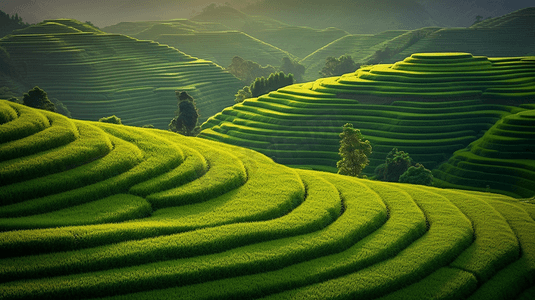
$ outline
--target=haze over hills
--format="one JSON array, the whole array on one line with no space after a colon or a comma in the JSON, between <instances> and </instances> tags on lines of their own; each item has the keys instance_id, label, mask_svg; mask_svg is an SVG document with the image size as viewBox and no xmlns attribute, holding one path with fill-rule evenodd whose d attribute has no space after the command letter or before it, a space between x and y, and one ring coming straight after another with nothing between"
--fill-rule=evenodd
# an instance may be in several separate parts
<instances>
[{"instance_id":1,"label":"haze over hills","mask_svg":"<svg viewBox=\"0 0 535 300\"><path fill-rule=\"evenodd\" d=\"M112 115L122 118L124 123L139 126L151 124L158 128L166 129L177 108L176 90L185 90L197 100L197 106L201 115L201 122L231 104L234 95L243 85L238 79L212 62L195 58L168 46L151 41L142 41L122 35L104 33L84 23L72 20L63 19L48 21L26 28L0 40L0 45L9 55L10 70L19 75L14 77L4 70L0 74L0 86L6 87L20 97L34 86L38 86L46 91L50 98L56 98L65 104L75 118L95 120Z\"/></svg>"},{"instance_id":2,"label":"haze over hills","mask_svg":"<svg viewBox=\"0 0 535 300\"><path fill-rule=\"evenodd\" d=\"M334 26L352 33L376 33L389 29L414 29L426 26L465 27L473 23L477 15L484 17L496 17L529 6L529 1L521 0L495 0L491 1L475 0L464 1L458 0L445 1L439 0L381 0L377 1L349 0L320 1L316 0L299 1L295 0L257 0L189 0L137 1L119 0L101 1L96 6L93 2L78 0L57 0L47 1L21 0L5 0L0 3L0 9L10 14L18 13L28 23L38 23L45 19L72 18L84 21L90 21L100 27L108 26L124 21L165 20L179 18L190 18L211 3L228 4L247 13L264 15L295 26L309 26L318 29ZM368 28L373 31L365 32L361 28ZM317 9L309 8L316 5ZM402 16L401 12L405 13L406 17Z\"/></svg>"}]
</instances>

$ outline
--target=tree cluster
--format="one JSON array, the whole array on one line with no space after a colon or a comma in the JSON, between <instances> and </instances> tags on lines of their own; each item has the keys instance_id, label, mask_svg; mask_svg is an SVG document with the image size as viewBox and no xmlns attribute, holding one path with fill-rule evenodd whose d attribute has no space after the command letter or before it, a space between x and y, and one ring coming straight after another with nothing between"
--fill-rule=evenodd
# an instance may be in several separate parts
<instances>
[{"instance_id":1,"label":"tree cluster","mask_svg":"<svg viewBox=\"0 0 535 300\"><path fill-rule=\"evenodd\" d=\"M375 170L375 179L390 182L399 182L432 186L433 176L430 170L426 169L422 164L415 163L408 153L401 151L394 147L386 156L385 163L378 166Z\"/></svg>"},{"instance_id":2,"label":"tree cluster","mask_svg":"<svg viewBox=\"0 0 535 300\"><path fill-rule=\"evenodd\" d=\"M277 71L281 71L287 74L293 74L295 81L301 81L305 71L305 67L297 62L287 57L282 58L280 67L276 68L270 65L264 66L264 67L257 63L249 60L246 60L236 55L232 60L232 63L226 68L229 72L241 80L247 85L251 84L258 78L264 77L266 78Z\"/></svg>"},{"instance_id":3,"label":"tree cluster","mask_svg":"<svg viewBox=\"0 0 535 300\"><path fill-rule=\"evenodd\" d=\"M264 77L268 77L271 73L275 73L276 69L270 65L263 67L259 64L250 60L246 60L238 56L236 56L232 59L232 63L227 68L228 71L249 86L256 78Z\"/></svg>"},{"instance_id":4,"label":"tree cluster","mask_svg":"<svg viewBox=\"0 0 535 300\"><path fill-rule=\"evenodd\" d=\"M368 140L363 140L363 137L359 129L355 129L352 124L348 123L343 126L343 132L339 135L341 139L340 142L339 154L342 159L337 162L338 174L353 176L359 176L362 171L369 163L368 157L372 152L372 146Z\"/></svg>"},{"instance_id":5,"label":"tree cluster","mask_svg":"<svg viewBox=\"0 0 535 300\"><path fill-rule=\"evenodd\" d=\"M12 15L11 16L8 14L2 11L0 11L0 38L6 35L11 33L13 30L25 28L26 27L30 24L23 22L22 17L18 16L18 14Z\"/></svg>"},{"instance_id":6,"label":"tree cluster","mask_svg":"<svg viewBox=\"0 0 535 300\"><path fill-rule=\"evenodd\" d=\"M195 100L185 91L175 91L176 95L178 99L178 109L175 114L175 118L172 119L168 126L170 131L176 132L183 135L188 136L195 136L200 132L200 128L197 124L199 116L200 116L195 104Z\"/></svg>"},{"instance_id":7,"label":"tree cluster","mask_svg":"<svg viewBox=\"0 0 535 300\"><path fill-rule=\"evenodd\" d=\"M112 116L100 118L99 121L100 122L115 124L122 125L122 120L118 117L114 115L112 115Z\"/></svg>"},{"instance_id":8,"label":"tree cluster","mask_svg":"<svg viewBox=\"0 0 535 300\"><path fill-rule=\"evenodd\" d=\"M305 66L296 61L291 59L288 57L283 57L281 65L279 69L280 71L285 73L286 74L293 74L294 78L296 82L302 82L302 76L304 75L305 71Z\"/></svg>"},{"instance_id":9,"label":"tree cluster","mask_svg":"<svg viewBox=\"0 0 535 300\"><path fill-rule=\"evenodd\" d=\"M321 77L327 77L340 76L347 73L351 73L356 71L361 66L355 62L350 55L343 55L338 58L332 57L331 56L326 58L326 62L324 67L319 73Z\"/></svg>"},{"instance_id":10,"label":"tree cluster","mask_svg":"<svg viewBox=\"0 0 535 300\"><path fill-rule=\"evenodd\" d=\"M56 108L54 104L50 101L46 92L42 89L37 86L36 85L33 89L23 95L23 99L22 101L24 105L35 108L56 112Z\"/></svg>"},{"instance_id":11,"label":"tree cluster","mask_svg":"<svg viewBox=\"0 0 535 300\"><path fill-rule=\"evenodd\" d=\"M263 77L257 78L255 80L250 86L246 86L238 92L235 96L235 102L238 103L244 102L243 101L248 98L257 97L279 89L286 86L293 84L295 82L294 78L292 74L285 75L284 72L274 72L276 73L271 73L267 79Z\"/></svg>"}]
</instances>

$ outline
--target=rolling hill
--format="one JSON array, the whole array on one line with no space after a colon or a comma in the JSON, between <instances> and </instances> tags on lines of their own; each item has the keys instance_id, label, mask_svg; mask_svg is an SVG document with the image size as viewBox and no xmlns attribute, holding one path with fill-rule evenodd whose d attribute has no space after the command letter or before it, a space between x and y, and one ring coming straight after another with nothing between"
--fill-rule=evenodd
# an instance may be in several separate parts
<instances>
[{"instance_id":1,"label":"rolling hill","mask_svg":"<svg viewBox=\"0 0 535 300\"><path fill-rule=\"evenodd\" d=\"M186 137L165 131L70 119L54 113L30 108L2 100L0 104L0 294L2 299L374 299L527 299L535 295L535 206L503 195L378 182L320 172L294 169L279 165L258 152L203 139Z\"/></svg>"},{"instance_id":2,"label":"rolling hill","mask_svg":"<svg viewBox=\"0 0 535 300\"><path fill-rule=\"evenodd\" d=\"M14 66L24 79L17 82L11 77L4 77L0 85L15 88L20 94L37 85L46 91L50 98L56 98L65 104L75 118L90 120L97 120L102 117L116 115L122 119L125 124L139 126L151 124L158 128L166 129L177 108L176 90L186 90L194 97L203 120L230 105L237 90L243 86L239 80L212 62L192 57L171 47L150 41L144 41L117 34L107 34L78 21L62 19L63 20L51 20L32 26L0 40L0 47L6 49ZM21 90L20 86L24 86L27 90Z\"/></svg>"},{"instance_id":3,"label":"rolling hill","mask_svg":"<svg viewBox=\"0 0 535 300\"><path fill-rule=\"evenodd\" d=\"M415 44L390 58L387 62L394 62L403 58L413 53L430 52L442 52L446 51L465 52L492 57L519 56L529 55L535 46L535 8L525 8L503 16L487 20L468 28L444 28L424 37Z\"/></svg>"},{"instance_id":4,"label":"rolling hill","mask_svg":"<svg viewBox=\"0 0 535 300\"><path fill-rule=\"evenodd\" d=\"M395 147L409 153L414 160L432 169L450 158L453 152L464 148L478 139L499 120L511 114L530 109L517 106L535 101L535 60L529 57L491 58L463 53L413 54L394 65L386 64L365 67L356 72L337 77L321 79L309 83L292 85L228 108L211 118L202 125L201 137L250 148L266 154L279 163L295 166L331 171L336 171L341 127L346 123L353 123L372 144L373 148L369 166L363 172L368 175L373 175L374 169L385 160L387 153Z\"/></svg>"}]
</instances>

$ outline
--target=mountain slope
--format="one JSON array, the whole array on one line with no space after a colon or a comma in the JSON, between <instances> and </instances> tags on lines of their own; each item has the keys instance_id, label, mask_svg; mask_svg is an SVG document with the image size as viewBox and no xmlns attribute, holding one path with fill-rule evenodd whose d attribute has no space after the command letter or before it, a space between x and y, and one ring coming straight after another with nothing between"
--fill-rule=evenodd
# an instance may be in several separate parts
<instances>
[{"instance_id":1,"label":"mountain slope","mask_svg":"<svg viewBox=\"0 0 535 300\"><path fill-rule=\"evenodd\" d=\"M234 94L242 85L239 80L212 62L195 58L167 46L149 41L142 41L122 35L83 31L80 22L69 20L52 20L28 28L19 34L12 35L0 40L0 46L6 49L16 68L23 77L28 89L36 85L45 90L51 98L57 98L65 104L75 118L95 120L105 116L116 115L121 118L125 124L140 126L151 123L158 128L166 129L178 106L174 90L187 90L195 99L201 115L201 121L231 104ZM1 82L0 85L10 85Z\"/></svg>"},{"instance_id":2,"label":"mountain slope","mask_svg":"<svg viewBox=\"0 0 535 300\"><path fill-rule=\"evenodd\" d=\"M535 8L526 8L501 17L484 21L469 28L444 28L429 35L420 40L412 46L407 48L403 51L389 59L388 62L394 62L403 58L413 53L428 52L454 51L471 53L475 55L481 55L497 57L531 55L535 46Z\"/></svg>"},{"instance_id":3,"label":"mountain slope","mask_svg":"<svg viewBox=\"0 0 535 300\"><path fill-rule=\"evenodd\" d=\"M508 299L531 294L535 269L534 205L500 195L377 182L332 174L286 168L255 151L164 131L69 119L57 114L0 101L0 200L0 288L4 299L191 299L254 298L289 299L376 299L424 299L429 298L484 299L498 295Z\"/></svg>"},{"instance_id":4,"label":"mountain slope","mask_svg":"<svg viewBox=\"0 0 535 300\"><path fill-rule=\"evenodd\" d=\"M318 0L307 1L306 6L300 1L293 0L289 1L277 0L267 1L261 0L242 10L248 14L268 16L289 24L301 26L307 26L318 29L330 27L336 27L353 34L374 34L389 30L408 30L432 26L440 26L417 1L407 0L397 1L389 0L370 1L360 0L336 0L327 2Z\"/></svg>"},{"instance_id":5,"label":"mountain slope","mask_svg":"<svg viewBox=\"0 0 535 300\"><path fill-rule=\"evenodd\" d=\"M415 161L422 163L431 170L446 160L456 151L464 148L479 138L499 120L508 115L526 109L515 107L525 102L532 103L535 99L535 65L532 58L487 58L464 53L413 54L394 65L385 64L366 67L355 72L338 77L319 79L314 82L289 86L223 110L203 124L200 136L250 148L262 152L280 163L296 166L334 171L338 160L339 134L344 123L353 123L371 143L373 148L369 166L364 170L364 174L373 175L374 169L385 160L387 153L395 147L408 152Z\"/></svg>"}]
</instances>

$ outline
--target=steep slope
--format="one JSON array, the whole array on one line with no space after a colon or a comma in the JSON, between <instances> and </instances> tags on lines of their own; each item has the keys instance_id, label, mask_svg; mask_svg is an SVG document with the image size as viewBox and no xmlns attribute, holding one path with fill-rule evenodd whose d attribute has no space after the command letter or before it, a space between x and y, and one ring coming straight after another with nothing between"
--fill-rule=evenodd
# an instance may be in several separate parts
<instances>
[{"instance_id":1,"label":"steep slope","mask_svg":"<svg viewBox=\"0 0 535 300\"><path fill-rule=\"evenodd\" d=\"M283 50L251 36L245 33L236 31L220 31L218 32L208 32L181 34L162 34L154 37L154 40L160 43L169 45L187 53L215 62L222 66L227 66L231 64L233 57L239 56L247 60L251 60L258 63L263 66L270 65L280 67L283 58L288 57L296 60L295 56Z\"/></svg>"},{"instance_id":2,"label":"steep slope","mask_svg":"<svg viewBox=\"0 0 535 300\"><path fill-rule=\"evenodd\" d=\"M495 192L503 193L518 197L532 197L535 193L535 111L534 109L507 116L499 121L480 139L470 144L467 148L455 152L453 157L434 171L438 186L482 190L491 190ZM535 108L531 105L526 107Z\"/></svg>"},{"instance_id":3,"label":"steep slope","mask_svg":"<svg viewBox=\"0 0 535 300\"><path fill-rule=\"evenodd\" d=\"M491 57L520 56L528 55L533 52L535 45L535 8L526 8L501 17L484 21L469 28L445 28L427 36L398 54L392 57L388 62L394 62L403 58L413 53L450 51L471 53L475 55L483 55Z\"/></svg>"},{"instance_id":4,"label":"steep slope","mask_svg":"<svg viewBox=\"0 0 535 300\"><path fill-rule=\"evenodd\" d=\"M356 72L339 77L320 79L314 82L290 86L228 108L205 122L200 136L257 150L284 164L334 171L338 159L339 134L344 123L353 123L372 144L373 148L370 165L363 171L369 175L373 174L374 168L383 162L387 153L395 147L410 153L411 157L431 170L447 159L457 150L462 149L477 139L503 117L524 110L515 106L526 102L533 102L535 95L534 59L525 58L495 58L479 57L466 53L438 53L434 54L416 54L392 65L385 64L362 68Z\"/></svg>"},{"instance_id":5,"label":"steep slope","mask_svg":"<svg viewBox=\"0 0 535 300\"><path fill-rule=\"evenodd\" d=\"M83 31L83 27L74 27L69 24L81 24L80 22L65 20L53 20L27 28L20 34L12 35L0 40L0 46L6 49L17 70L21 73L28 89L36 85L45 90L51 98L57 98L65 104L75 118L93 120L114 114L121 118L125 124L140 126L151 123L158 128L166 129L178 106L174 90L186 90L195 97L202 121L230 104L236 91L242 86L239 80L212 62L191 57L173 48L150 41L142 41L122 35ZM0 86L11 84L0 82Z\"/></svg>"},{"instance_id":6,"label":"steep slope","mask_svg":"<svg viewBox=\"0 0 535 300\"><path fill-rule=\"evenodd\" d=\"M428 299L432 298L479 299L511 299L532 294L535 269L534 206L500 195L377 182L324 173L291 169L274 163L266 157L254 151L163 131L69 119L56 114L0 100L0 217L0 287L2 299L252 299L266 297L273 299Z\"/></svg>"}]
</instances>

